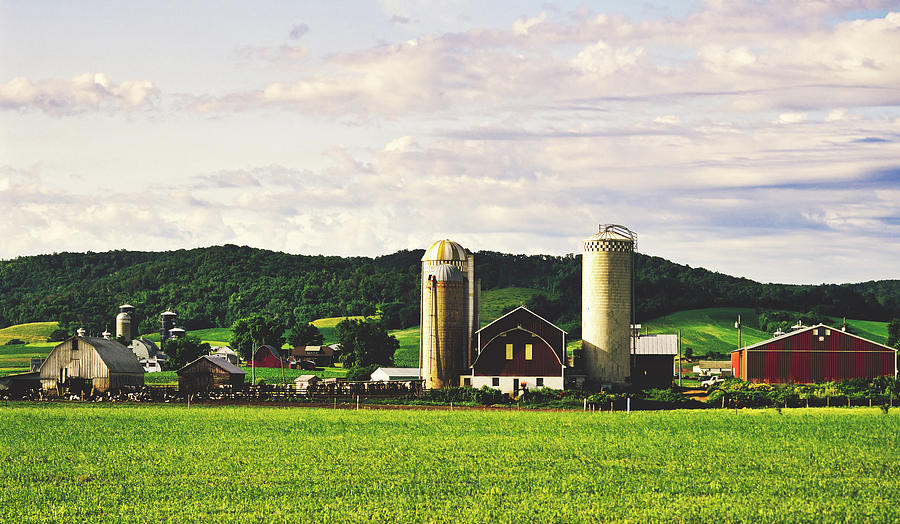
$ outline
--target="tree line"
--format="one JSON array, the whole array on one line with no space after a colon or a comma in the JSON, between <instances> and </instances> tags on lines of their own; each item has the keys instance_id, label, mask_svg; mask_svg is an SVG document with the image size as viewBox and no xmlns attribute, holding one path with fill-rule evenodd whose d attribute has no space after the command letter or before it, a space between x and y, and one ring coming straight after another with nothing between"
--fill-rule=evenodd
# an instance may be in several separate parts
<instances>
[{"instance_id":1,"label":"tree line","mask_svg":"<svg viewBox=\"0 0 900 524\"><path fill-rule=\"evenodd\" d=\"M376 258L294 255L244 246L227 245L165 252L113 251L102 253L63 253L23 257L0 262L0 326L37 321L58 321L69 333L79 326L96 333L112 328L119 304L129 303L137 307L139 333L158 331L158 314L168 309L178 312L179 326L189 330L227 326L256 313L275 318L287 326L324 317L381 314L383 325L392 330L418 324L420 260L424 250L404 250ZM639 322L680 310L708 307L734 306L808 312L812 314L886 321L900 316L900 280L888 280L836 285L799 285L767 284L679 264L639 253L634 256L636 313ZM475 253L476 275L486 290L515 286L533 288L541 291L526 305L576 336L579 331L581 308L581 261L573 256L520 255L483 251Z\"/></svg>"}]
</instances>

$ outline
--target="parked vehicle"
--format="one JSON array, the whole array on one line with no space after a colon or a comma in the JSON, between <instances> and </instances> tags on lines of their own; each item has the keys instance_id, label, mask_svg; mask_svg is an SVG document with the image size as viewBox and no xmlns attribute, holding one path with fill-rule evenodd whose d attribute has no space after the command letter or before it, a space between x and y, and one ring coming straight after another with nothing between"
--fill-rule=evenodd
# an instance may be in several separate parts
<instances>
[{"instance_id":1,"label":"parked vehicle","mask_svg":"<svg viewBox=\"0 0 900 524\"><path fill-rule=\"evenodd\" d=\"M725 381L726 380L719 375L714 375L709 378L705 380L700 383L702 387L709 387L714 385Z\"/></svg>"}]
</instances>

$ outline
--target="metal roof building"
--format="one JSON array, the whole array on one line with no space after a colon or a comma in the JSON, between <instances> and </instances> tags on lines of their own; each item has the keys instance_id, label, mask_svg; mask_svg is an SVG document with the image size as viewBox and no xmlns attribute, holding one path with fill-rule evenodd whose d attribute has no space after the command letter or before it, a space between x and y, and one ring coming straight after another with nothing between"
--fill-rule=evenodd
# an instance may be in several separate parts
<instances>
[{"instance_id":1,"label":"metal roof building","mask_svg":"<svg viewBox=\"0 0 900 524\"><path fill-rule=\"evenodd\" d=\"M658 334L654 335L639 335L632 338L632 366L631 375L633 383L640 387L667 387L671 385L674 373L674 358L678 353L678 335L672 334Z\"/></svg>"},{"instance_id":2,"label":"metal roof building","mask_svg":"<svg viewBox=\"0 0 900 524\"><path fill-rule=\"evenodd\" d=\"M735 350L731 354L731 366L735 376L751 382L784 383L814 383L897 375L897 350L823 324L801 329L769 340Z\"/></svg>"},{"instance_id":3,"label":"metal roof building","mask_svg":"<svg viewBox=\"0 0 900 524\"><path fill-rule=\"evenodd\" d=\"M39 372L43 389L59 391L63 388L83 390L88 391L92 389L101 392L118 389L125 386L142 386L144 382L144 370L135 355L127 348L119 342L102 338L74 336L62 342L53 349L41 366Z\"/></svg>"},{"instance_id":4,"label":"metal roof building","mask_svg":"<svg viewBox=\"0 0 900 524\"><path fill-rule=\"evenodd\" d=\"M204 355L186 365L177 371L179 391L188 393L200 391L205 391L210 389L229 385L233 387L239 387L243 385L246 374L244 370L233 364L226 359L208 355Z\"/></svg>"}]
</instances>

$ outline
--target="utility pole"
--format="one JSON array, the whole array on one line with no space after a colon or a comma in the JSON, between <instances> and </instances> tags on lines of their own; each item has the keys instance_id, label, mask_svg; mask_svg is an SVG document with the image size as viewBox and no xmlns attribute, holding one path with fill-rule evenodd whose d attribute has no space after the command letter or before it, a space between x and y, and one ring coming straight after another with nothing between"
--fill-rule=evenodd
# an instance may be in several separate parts
<instances>
[{"instance_id":1,"label":"utility pole","mask_svg":"<svg viewBox=\"0 0 900 524\"><path fill-rule=\"evenodd\" d=\"M741 336L741 317L739 313L736 323L735 321L735 327L738 331L738 349L742 347Z\"/></svg>"}]
</instances>

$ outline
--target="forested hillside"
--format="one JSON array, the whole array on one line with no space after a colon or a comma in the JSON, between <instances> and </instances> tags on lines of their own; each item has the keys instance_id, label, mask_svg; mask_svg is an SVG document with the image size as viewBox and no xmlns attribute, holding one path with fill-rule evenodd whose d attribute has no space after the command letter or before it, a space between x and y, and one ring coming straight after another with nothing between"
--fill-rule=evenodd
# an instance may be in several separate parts
<instances>
[{"instance_id":1,"label":"forested hillside","mask_svg":"<svg viewBox=\"0 0 900 524\"><path fill-rule=\"evenodd\" d=\"M289 322L342 315L370 315L380 311L391 327L406 327L418 323L418 270L423 250L401 251L377 258L292 255L247 247L223 246L164 252L113 251L104 253L60 253L0 261L0 326L29 322L53 320L98 331L111 327L119 304L127 302L137 307L141 333L157 330L157 314L166 309L176 310L182 327L193 329L230 325L234 320L255 312L276 315ZM680 310L724 306L759 307L878 320L900 315L900 280L841 285L807 286L764 284L673 263L660 258L640 254L636 256L637 317L639 321ZM540 290L527 304L575 334L580 316L580 261L578 257L529 256L478 251L475 256L477 274L486 290L513 286Z\"/></svg>"}]
</instances>

